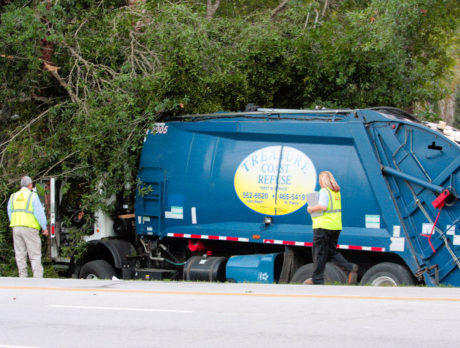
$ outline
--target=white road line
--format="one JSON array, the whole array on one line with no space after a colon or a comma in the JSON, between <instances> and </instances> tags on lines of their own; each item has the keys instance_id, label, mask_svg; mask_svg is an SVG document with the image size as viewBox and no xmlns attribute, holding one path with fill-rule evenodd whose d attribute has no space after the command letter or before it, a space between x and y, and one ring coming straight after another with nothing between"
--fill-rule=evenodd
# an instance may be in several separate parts
<instances>
[{"instance_id":1,"label":"white road line","mask_svg":"<svg viewBox=\"0 0 460 348\"><path fill-rule=\"evenodd\" d=\"M30 346L14 345L4 345L0 344L0 348L40 348L42 347L34 346Z\"/></svg>"},{"instance_id":2,"label":"white road line","mask_svg":"<svg viewBox=\"0 0 460 348\"><path fill-rule=\"evenodd\" d=\"M60 305L52 305L49 307L57 308L80 309L103 310L126 311L130 311L153 312L160 312L183 313L192 313L192 311L186 310L161 309L145 308L122 307L110 307L88 306L82 306Z\"/></svg>"}]
</instances>

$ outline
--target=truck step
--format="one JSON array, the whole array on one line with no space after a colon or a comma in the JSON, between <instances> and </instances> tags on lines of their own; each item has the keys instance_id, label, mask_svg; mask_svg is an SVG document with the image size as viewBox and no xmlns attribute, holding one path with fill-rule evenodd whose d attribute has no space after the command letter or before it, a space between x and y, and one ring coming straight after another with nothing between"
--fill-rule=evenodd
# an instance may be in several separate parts
<instances>
[{"instance_id":1,"label":"truck step","mask_svg":"<svg viewBox=\"0 0 460 348\"><path fill-rule=\"evenodd\" d=\"M165 269L149 268L145 268L137 269L136 267L134 274L134 278L136 279L149 280L156 280L173 279L177 279L178 275L178 274L177 270Z\"/></svg>"}]
</instances>

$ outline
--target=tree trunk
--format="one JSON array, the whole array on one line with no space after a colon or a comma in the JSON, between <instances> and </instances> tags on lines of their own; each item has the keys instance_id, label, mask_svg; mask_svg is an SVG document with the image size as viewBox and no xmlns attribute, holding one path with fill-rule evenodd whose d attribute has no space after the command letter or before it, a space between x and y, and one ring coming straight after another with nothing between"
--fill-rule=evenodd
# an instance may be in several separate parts
<instances>
[{"instance_id":1,"label":"tree trunk","mask_svg":"<svg viewBox=\"0 0 460 348\"><path fill-rule=\"evenodd\" d=\"M444 121L449 125L454 125L456 121L455 119L457 103L458 91L460 84L460 58L457 58L457 63L453 70L454 74L454 78L451 85L451 94L446 98L440 101L438 101L438 105L440 110L440 115L443 121Z\"/></svg>"},{"instance_id":2,"label":"tree trunk","mask_svg":"<svg viewBox=\"0 0 460 348\"><path fill-rule=\"evenodd\" d=\"M452 125L454 124L454 118L456 103L456 99L457 89L455 89L452 94L448 97L438 102L438 107L439 105L441 119L447 123L445 124Z\"/></svg>"},{"instance_id":3,"label":"tree trunk","mask_svg":"<svg viewBox=\"0 0 460 348\"><path fill-rule=\"evenodd\" d=\"M207 0L207 4L206 19L212 19L220 5L220 0L216 0L214 4L213 5L212 0Z\"/></svg>"},{"instance_id":4,"label":"tree trunk","mask_svg":"<svg viewBox=\"0 0 460 348\"><path fill-rule=\"evenodd\" d=\"M45 37L44 39L40 40L40 48L43 62L48 64L51 65L52 63L52 58L54 54L54 47L53 43L48 41L47 41ZM52 5L51 0L47 0L46 5L46 9L50 11ZM49 27L49 23L46 17L44 17L40 20L48 27Z\"/></svg>"}]
</instances>

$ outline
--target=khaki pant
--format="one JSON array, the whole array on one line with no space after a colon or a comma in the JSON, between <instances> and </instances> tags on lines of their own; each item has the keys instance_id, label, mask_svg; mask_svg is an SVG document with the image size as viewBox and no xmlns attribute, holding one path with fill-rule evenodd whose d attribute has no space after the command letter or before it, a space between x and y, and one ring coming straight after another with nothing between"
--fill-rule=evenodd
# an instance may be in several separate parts
<instances>
[{"instance_id":1,"label":"khaki pant","mask_svg":"<svg viewBox=\"0 0 460 348\"><path fill-rule=\"evenodd\" d=\"M16 261L19 273L19 277L28 277L27 266L27 254L29 257L34 278L43 278L43 268L41 262L41 242L38 230L32 228L15 226L17 227L13 227L13 238Z\"/></svg>"}]
</instances>

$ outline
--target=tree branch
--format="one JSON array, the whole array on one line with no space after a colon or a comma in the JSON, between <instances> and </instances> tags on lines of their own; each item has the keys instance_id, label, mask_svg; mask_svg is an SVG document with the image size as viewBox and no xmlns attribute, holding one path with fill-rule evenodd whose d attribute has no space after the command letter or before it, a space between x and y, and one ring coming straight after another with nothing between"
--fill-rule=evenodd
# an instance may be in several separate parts
<instances>
[{"instance_id":1,"label":"tree branch","mask_svg":"<svg viewBox=\"0 0 460 348\"><path fill-rule=\"evenodd\" d=\"M4 156L6 152L6 145L7 145L20 135L23 131L29 128L32 124L36 122L48 113L50 109L48 109L33 119L15 134L6 141L0 144L0 148L5 147L2 151L1 149L0 167L4 166L3 165Z\"/></svg>"},{"instance_id":2,"label":"tree branch","mask_svg":"<svg viewBox=\"0 0 460 348\"><path fill-rule=\"evenodd\" d=\"M320 13L319 13L318 9L315 8L314 10L316 14L314 24L313 26L315 29L318 22Z\"/></svg>"},{"instance_id":3,"label":"tree branch","mask_svg":"<svg viewBox=\"0 0 460 348\"><path fill-rule=\"evenodd\" d=\"M289 1L290 0L283 0L279 5L279 6L274 9L271 14L270 19L273 19L281 12L286 8Z\"/></svg>"},{"instance_id":4,"label":"tree branch","mask_svg":"<svg viewBox=\"0 0 460 348\"><path fill-rule=\"evenodd\" d=\"M58 72L58 68L47 68L47 64L45 61L45 69L49 71L52 75L65 90L66 90L70 97L73 102L79 104L81 103L81 101L75 93L73 93L72 88L65 82L63 78L61 78Z\"/></svg>"},{"instance_id":5,"label":"tree branch","mask_svg":"<svg viewBox=\"0 0 460 348\"><path fill-rule=\"evenodd\" d=\"M8 140L0 144L0 148L6 145L12 141L17 137L25 130L48 113L50 109L48 109L33 119L28 123L19 131L13 136Z\"/></svg>"},{"instance_id":6,"label":"tree branch","mask_svg":"<svg viewBox=\"0 0 460 348\"><path fill-rule=\"evenodd\" d=\"M321 17L324 17L326 11L328 6L328 0L325 0L325 2L324 7L322 12Z\"/></svg>"},{"instance_id":7,"label":"tree branch","mask_svg":"<svg viewBox=\"0 0 460 348\"><path fill-rule=\"evenodd\" d=\"M50 171L58 165L62 163L67 159L77 153L77 151L75 151L64 157L64 158L57 162L46 170L43 174L39 174L40 178L41 179L45 177Z\"/></svg>"}]
</instances>

